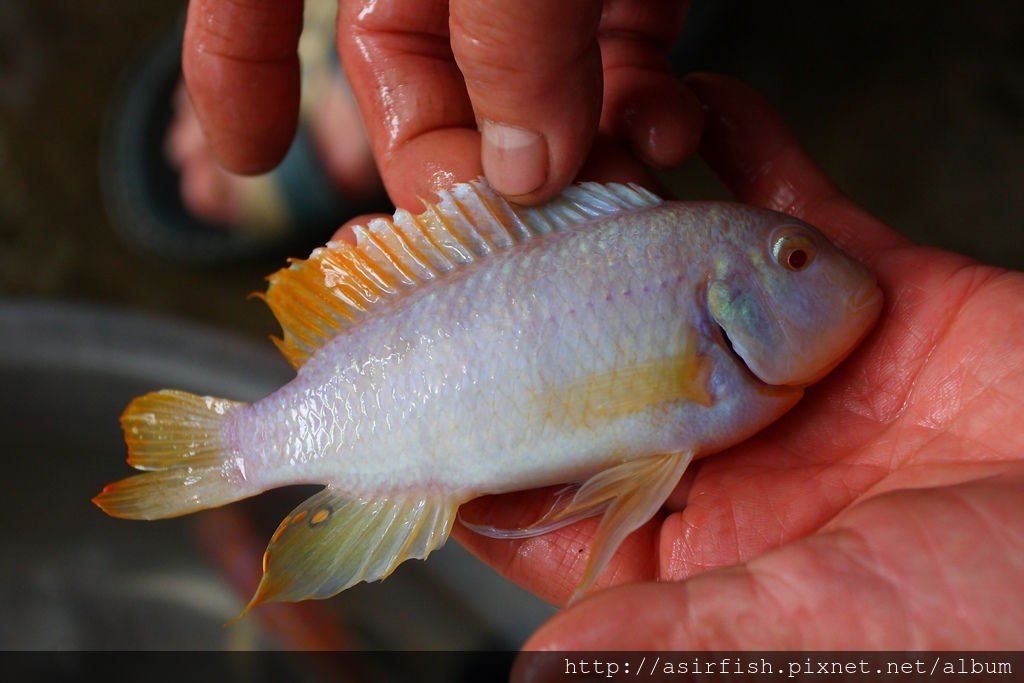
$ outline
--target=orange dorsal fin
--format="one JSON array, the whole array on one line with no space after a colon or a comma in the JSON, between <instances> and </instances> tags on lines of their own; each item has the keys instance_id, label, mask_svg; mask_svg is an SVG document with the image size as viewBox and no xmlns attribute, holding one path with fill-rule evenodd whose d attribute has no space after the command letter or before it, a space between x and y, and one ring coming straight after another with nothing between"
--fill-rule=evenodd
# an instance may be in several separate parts
<instances>
[{"instance_id":1,"label":"orange dorsal fin","mask_svg":"<svg viewBox=\"0 0 1024 683\"><path fill-rule=\"evenodd\" d=\"M438 280L454 270L541 235L587 224L591 219L654 206L662 201L655 195L637 185L582 183L571 187L542 207L523 207L509 203L481 179L438 192L440 199L418 215L399 209L391 219L378 218L355 228L356 246L337 240L313 251L307 260L292 260L290 266L270 275L267 293L263 297L282 326L283 336L273 340L296 369L324 344L379 308L382 303L392 301L425 284Z\"/></svg>"}]
</instances>

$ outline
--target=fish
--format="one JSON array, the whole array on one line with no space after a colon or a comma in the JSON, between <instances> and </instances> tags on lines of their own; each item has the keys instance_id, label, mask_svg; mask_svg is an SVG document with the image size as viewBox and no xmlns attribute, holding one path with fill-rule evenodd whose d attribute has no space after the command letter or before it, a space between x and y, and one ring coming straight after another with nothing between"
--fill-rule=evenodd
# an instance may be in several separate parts
<instances>
[{"instance_id":1,"label":"fish","mask_svg":"<svg viewBox=\"0 0 1024 683\"><path fill-rule=\"evenodd\" d=\"M131 466L143 472L106 486L93 501L106 513L119 518L156 519L187 514L297 483L325 486L284 518L268 542L259 586L243 613L263 602L329 598L359 582L383 579L407 559L422 559L445 542L463 504L479 496L565 484L549 512L522 528L504 529L458 520L475 532L506 539L544 534L589 517L601 517L574 600L587 592L625 538L657 513L691 461L737 444L778 419L856 347L878 319L883 297L872 273L811 226L788 215L736 203L667 201L636 185L579 183L539 208L513 205L480 179L445 190L417 216L403 209L355 228L355 245L335 240L273 274L263 296L283 329L274 341L297 371L293 381L252 404L173 390L154 391L130 402L121 419Z\"/></svg>"}]
</instances>

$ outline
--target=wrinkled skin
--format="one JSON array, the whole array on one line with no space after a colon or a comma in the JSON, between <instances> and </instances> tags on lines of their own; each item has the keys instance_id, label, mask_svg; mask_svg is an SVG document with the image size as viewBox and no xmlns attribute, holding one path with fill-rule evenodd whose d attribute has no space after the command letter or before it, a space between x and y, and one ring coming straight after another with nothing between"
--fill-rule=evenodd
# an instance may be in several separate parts
<instances>
[{"instance_id":1,"label":"wrinkled skin","mask_svg":"<svg viewBox=\"0 0 1024 683\"><path fill-rule=\"evenodd\" d=\"M887 298L881 321L862 346L779 423L741 445L693 466L661 514L627 539L589 597L554 617L525 644L527 649L959 649L1024 647L1024 330L1024 275L978 264L967 257L911 244L843 197L805 155L777 114L749 89L722 77L701 76L664 89L669 106L659 108L644 98L666 79L661 46L683 20L647 23L667 28L663 34L611 22L630 1L608 3L596 31L575 44L561 24L545 41L576 49L570 56L544 52L551 64L592 55L594 39L609 57L617 54L633 66L616 75L606 59L601 111L584 62L556 118L545 108L530 125L546 130L545 117L579 121L581 130L597 130L596 140L568 135L565 154L552 160L544 186L516 198L531 203L550 196L571 179L589 149L581 175L589 179L650 181L642 163L670 165L691 151L704 118L701 153L740 201L787 212L811 223L874 270ZM339 44L387 185L395 202L408 207L433 187L475 177L484 166L472 110L502 107L461 79L448 43L463 29L454 16L473 3L453 3L450 34L445 3L380 2L376 25L359 20L360 2L343 7ZM266 102L266 92L293 87L287 48L267 37L212 46L206 65L185 53L186 74L211 143L229 167L252 171L268 167L290 139L287 96L278 109L246 107L245 94L230 93L241 82L262 84L249 94ZM556 604L564 604L581 576L597 521L590 520L542 537L512 542L483 538L456 526L458 540L504 575ZM550 492L526 492L477 501L464 512L476 522L512 528L535 520L550 505ZM195 47L199 13L245 4L192 0L189 46ZM253 117L232 131L220 120L232 102ZM287 29L296 1L267 5ZM389 82L410 82L401 99L387 99ZM540 86L510 78L514 90ZM362 49L354 49L351 36L362 36ZM650 111L650 120L626 113Z\"/></svg>"}]
</instances>

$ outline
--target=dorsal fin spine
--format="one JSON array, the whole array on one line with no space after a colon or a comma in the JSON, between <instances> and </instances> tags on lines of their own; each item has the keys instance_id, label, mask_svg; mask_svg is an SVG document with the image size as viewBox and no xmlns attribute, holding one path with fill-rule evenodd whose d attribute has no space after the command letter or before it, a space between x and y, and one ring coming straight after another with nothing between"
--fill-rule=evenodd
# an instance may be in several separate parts
<instances>
[{"instance_id":1,"label":"dorsal fin spine","mask_svg":"<svg viewBox=\"0 0 1024 683\"><path fill-rule=\"evenodd\" d=\"M516 211L521 211L520 217L524 223L531 226L534 234L540 235L544 235L554 231L554 227L550 219L547 214L533 207L522 207ZM525 216L525 220L521 217Z\"/></svg>"},{"instance_id":2,"label":"dorsal fin spine","mask_svg":"<svg viewBox=\"0 0 1024 683\"><path fill-rule=\"evenodd\" d=\"M329 250L325 250L322 257L319 279L314 272L307 280L309 289L324 291L328 296L320 296L321 304L320 314L328 320L335 319L334 330L339 329L358 319L367 309L362 301L366 301L361 290L352 283L352 276L347 272L339 269L343 266L334 259L334 254ZM317 286L321 282L331 282L327 287ZM344 272L344 277L338 274Z\"/></svg>"},{"instance_id":3,"label":"dorsal fin spine","mask_svg":"<svg viewBox=\"0 0 1024 683\"><path fill-rule=\"evenodd\" d=\"M387 272L394 267L389 264L385 253L379 252L379 247L374 240L370 231L365 226L356 226L354 230L357 240L357 245L354 253L362 260L366 273L382 293L389 295L398 291L398 285L394 274ZM377 250L379 255L375 258L373 252Z\"/></svg>"},{"instance_id":4,"label":"dorsal fin spine","mask_svg":"<svg viewBox=\"0 0 1024 683\"><path fill-rule=\"evenodd\" d=\"M489 227L496 236L500 236L499 240L492 238L492 242L503 248L510 247L518 241L510 229L500 217L492 204L482 195L475 185L470 185L470 191L466 192L467 199L473 202L480 207L481 221Z\"/></svg>"},{"instance_id":5,"label":"dorsal fin spine","mask_svg":"<svg viewBox=\"0 0 1024 683\"><path fill-rule=\"evenodd\" d=\"M489 190L485 191L474 184L470 184L469 187L472 192L491 214L502 229L509 233L514 243L524 241L536 234L524 221L512 205L501 195Z\"/></svg>"},{"instance_id":6,"label":"dorsal fin spine","mask_svg":"<svg viewBox=\"0 0 1024 683\"><path fill-rule=\"evenodd\" d=\"M349 300L352 305L362 312L366 311L366 304L372 304L375 300L369 292L370 283L361 279L358 274L354 272L345 265L350 262L344 255L334 248L328 248L323 250L321 258L320 270L324 274L325 286L339 294L345 293L344 300ZM345 248L351 249L346 243Z\"/></svg>"},{"instance_id":7,"label":"dorsal fin spine","mask_svg":"<svg viewBox=\"0 0 1024 683\"><path fill-rule=\"evenodd\" d=\"M428 204L418 216L402 209L395 212L393 220L375 219L354 229L357 240L355 247L339 240L313 251L308 260L289 259L290 266L272 275L265 299L283 327L283 337L274 341L296 368L329 340L372 312L376 304L403 294L460 267L539 236L568 229L595 218L654 206L662 200L637 185L583 183L569 188L557 198L543 207L524 207L510 203L480 180L440 192L438 204Z\"/></svg>"},{"instance_id":8,"label":"dorsal fin spine","mask_svg":"<svg viewBox=\"0 0 1024 683\"><path fill-rule=\"evenodd\" d=\"M395 222L384 219L377 219L371 222L371 226L374 236L396 261L396 265L407 274L410 279L417 283L432 279L434 275L429 263L416 250L414 246Z\"/></svg>"},{"instance_id":9,"label":"dorsal fin spine","mask_svg":"<svg viewBox=\"0 0 1024 683\"><path fill-rule=\"evenodd\" d=\"M379 292L378 297L373 303L379 302L381 294L393 294L398 291L387 281L386 276L378 269L380 268L366 252L367 228L361 225L356 225L354 229L355 235L355 249L349 248L345 250L345 254L357 271L371 287Z\"/></svg>"},{"instance_id":10,"label":"dorsal fin spine","mask_svg":"<svg viewBox=\"0 0 1024 683\"><path fill-rule=\"evenodd\" d=\"M593 218L608 213L605 211L601 210L601 207L594 207L582 201L578 201L574 198L570 198L570 201L567 202L567 210L575 214L579 214L583 216Z\"/></svg>"},{"instance_id":11,"label":"dorsal fin spine","mask_svg":"<svg viewBox=\"0 0 1024 683\"><path fill-rule=\"evenodd\" d=\"M568 225L581 221L588 217L586 213L578 210L575 206L564 199L560 199L554 201L551 208L558 220L556 224L558 230L562 230Z\"/></svg>"},{"instance_id":12,"label":"dorsal fin spine","mask_svg":"<svg viewBox=\"0 0 1024 683\"><path fill-rule=\"evenodd\" d=\"M420 216L409 214L413 224L422 234L427 242L435 249L438 257L442 264L445 272L452 269L457 265L447 255L445 247L434 236L426 223L422 220Z\"/></svg>"},{"instance_id":13,"label":"dorsal fin spine","mask_svg":"<svg viewBox=\"0 0 1024 683\"><path fill-rule=\"evenodd\" d=\"M490 233L488 239L493 249L507 248L518 241L509 229L499 217L490 203L475 186L470 185L470 191L462 193L464 195L462 199L455 195L457 201L468 211L470 216L479 216L478 220L472 221L479 225L481 229ZM475 206L480 208L474 210Z\"/></svg>"},{"instance_id":14,"label":"dorsal fin spine","mask_svg":"<svg viewBox=\"0 0 1024 683\"><path fill-rule=\"evenodd\" d=\"M449 223L434 204L427 204L427 210L421 215L430 217L432 221L426 224L428 229L433 228L440 234L449 236L451 240L446 243L442 242L447 250L454 252L458 257L457 263L469 263L476 260L468 246L457 232L453 230Z\"/></svg>"},{"instance_id":15,"label":"dorsal fin spine","mask_svg":"<svg viewBox=\"0 0 1024 683\"><path fill-rule=\"evenodd\" d=\"M436 272L440 274L451 270L454 266L445 255L441 247L422 223L416 216L405 210L399 210L395 215L395 223L404 235L416 248L423 257L426 263Z\"/></svg>"},{"instance_id":16,"label":"dorsal fin spine","mask_svg":"<svg viewBox=\"0 0 1024 683\"><path fill-rule=\"evenodd\" d=\"M600 194L596 192L587 184L570 187L566 194L571 197L583 199L585 201L578 201L576 206L580 206L586 203L594 205L598 213L605 214L630 208L628 204L622 202L619 197L610 193Z\"/></svg>"},{"instance_id":17,"label":"dorsal fin spine","mask_svg":"<svg viewBox=\"0 0 1024 683\"><path fill-rule=\"evenodd\" d=\"M314 251L311 258L320 258L320 271L324 274L325 286L332 289L343 288L353 292L365 301L369 301L367 290L369 283L362 280L358 272L350 267L351 261L345 249L349 245L341 245L334 243L330 243L323 249Z\"/></svg>"},{"instance_id":18,"label":"dorsal fin spine","mask_svg":"<svg viewBox=\"0 0 1024 683\"><path fill-rule=\"evenodd\" d=\"M391 250L377 230L372 229L363 233L368 243L367 247L375 248L378 252L377 258L370 257L370 261L385 271L391 270L394 272L387 274L390 280L397 278L398 282L408 287L416 285L418 281L411 273L407 271L398 255Z\"/></svg>"},{"instance_id":19,"label":"dorsal fin spine","mask_svg":"<svg viewBox=\"0 0 1024 683\"><path fill-rule=\"evenodd\" d=\"M418 251L413 243L406 235L403 229L398 228L397 224L390 223L390 232L401 251L403 263L411 270L416 272L412 275L422 281L428 281L436 278L437 274L423 255Z\"/></svg>"},{"instance_id":20,"label":"dorsal fin spine","mask_svg":"<svg viewBox=\"0 0 1024 683\"><path fill-rule=\"evenodd\" d=\"M638 208L655 205L662 201L658 196L646 189L634 183L630 183L628 186L620 185L612 185L610 188L613 193L622 196L626 193L630 193L628 200L632 207Z\"/></svg>"},{"instance_id":21,"label":"dorsal fin spine","mask_svg":"<svg viewBox=\"0 0 1024 683\"><path fill-rule=\"evenodd\" d=\"M455 196L447 192L443 192L440 205L443 210L441 214L446 220L447 225L461 236L468 249L477 257L484 257L492 253L495 249L491 242L478 227L474 225L464 207Z\"/></svg>"}]
</instances>

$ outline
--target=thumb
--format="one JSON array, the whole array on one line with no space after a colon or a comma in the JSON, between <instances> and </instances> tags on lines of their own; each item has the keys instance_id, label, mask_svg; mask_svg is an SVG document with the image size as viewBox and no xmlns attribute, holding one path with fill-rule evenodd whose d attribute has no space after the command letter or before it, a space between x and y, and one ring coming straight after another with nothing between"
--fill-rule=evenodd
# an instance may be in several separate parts
<instances>
[{"instance_id":1,"label":"thumb","mask_svg":"<svg viewBox=\"0 0 1024 683\"><path fill-rule=\"evenodd\" d=\"M463 76L482 136L482 165L489 182L499 191L519 202L534 203L549 198L574 179L595 136L601 108L601 57L597 37L602 4L591 0L561 0L557 2L508 2L504 0L452 0L450 21L452 49Z\"/></svg>"}]
</instances>

